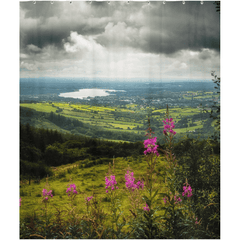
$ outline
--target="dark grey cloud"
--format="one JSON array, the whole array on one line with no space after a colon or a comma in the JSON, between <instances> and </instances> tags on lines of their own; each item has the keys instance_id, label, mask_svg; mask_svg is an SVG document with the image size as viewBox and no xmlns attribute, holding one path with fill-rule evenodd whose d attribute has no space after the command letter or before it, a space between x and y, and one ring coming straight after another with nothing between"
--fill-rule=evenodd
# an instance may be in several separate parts
<instances>
[{"instance_id":1,"label":"dark grey cloud","mask_svg":"<svg viewBox=\"0 0 240 240\"><path fill-rule=\"evenodd\" d=\"M62 40L68 38L71 31L75 31L79 34L84 35L94 35L102 33L106 24L108 21L106 18L104 21L104 14L101 14L101 12L106 12L106 10L102 5L102 3L92 4L90 9L91 11L91 16L88 16L88 12L84 13L81 8L85 3L81 2L74 2L73 6L70 5L69 2L54 2L54 4L50 4L49 2L37 2L35 5L30 2L25 2L20 4L20 8L25 12L24 19L20 19L20 46L21 50L27 52L28 50L27 46L32 44L40 48L42 48L48 45L53 45L61 49L63 48L63 44ZM33 24L29 24L30 21Z\"/></svg>"},{"instance_id":2,"label":"dark grey cloud","mask_svg":"<svg viewBox=\"0 0 240 240\"><path fill-rule=\"evenodd\" d=\"M63 44L62 40L67 38L68 37L69 37L71 31L75 31L79 34L84 35L92 35L101 33L104 29L104 27L100 28L101 27L94 27L81 25L77 26L77 25L69 27L65 26L61 28L60 26L51 26L49 25L47 29L40 27L42 26L38 26L37 25L35 29L30 29L26 31L20 33L21 44L21 48L26 50L26 46L30 44L32 44L41 48L45 47L45 46L53 44L59 48L63 48Z\"/></svg>"},{"instance_id":3,"label":"dark grey cloud","mask_svg":"<svg viewBox=\"0 0 240 240\"><path fill-rule=\"evenodd\" d=\"M34 4L31 2L21 2L20 5L21 8L26 11L26 13L25 17L27 18L31 18L36 19L40 18L44 20L50 17L55 16L57 12L61 11L62 4L66 4L63 2L55 2L54 4L50 4L50 2L48 1L43 1L39 2L36 2L38 3Z\"/></svg>"},{"instance_id":4,"label":"dark grey cloud","mask_svg":"<svg viewBox=\"0 0 240 240\"><path fill-rule=\"evenodd\" d=\"M67 2L56 2L52 5L48 2L38 2L35 5L30 2L25 2L20 4L21 9L25 13L24 18L20 22L20 47L22 52L27 53L34 53L34 49L28 47L33 45L36 46L35 53L47 45L53 45L63 50L63 39L67 39L72 31L74 31L81 35L97 35L96 41L107 48L110 47L131 47L145 52L156 53L173 54L181 50L187 49L195 51L202 51L205 47L216 51L220 51L220 16L213 2L206 2L202 5L198 2L188 2L184 5L180 2L168 2L164 5L160 2L151 2L150 6L143 2L131 2L129 5L124 2L111 2L111 5L104 2L92 2L91 7L88 2L83 3L75 2L71 5Z\"/></svg>"},{"instance_id":5,"label":"dark grey cloud","mask_svg":"<svg viewBox=\"0 0 240 240\"><path fill-rule=\"evenodd\" d=\"M141 9L142 13L142 20L140 20L142 24L139 24L139 20L138 17L134 23L134 19L130 19L126 18L125 22L128 27L137 27L139 30L129 43L130 47L139 48L145 52L158 53L171 54L181 50L188 49L196 51L199 51L203 48L209 48L218 51L220 50L220 18L219 13L217 13L213 2L206 2L202 5L198 2L188 2L184 5L180 2L168 2L164 5L160 2L151 3L151 7ZM105 33L97 38L100 44L107 46L112 45L112 40L110 34ZM114 44L116 47L116 42Z\"/></svg>"}]
</instances>

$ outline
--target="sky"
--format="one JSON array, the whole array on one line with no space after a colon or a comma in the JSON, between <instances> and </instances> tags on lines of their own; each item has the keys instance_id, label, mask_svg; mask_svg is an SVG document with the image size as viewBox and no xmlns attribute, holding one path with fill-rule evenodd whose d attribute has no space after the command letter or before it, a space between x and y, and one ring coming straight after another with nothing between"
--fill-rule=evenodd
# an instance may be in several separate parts
<instances>
[{"instance_id":1,"label":"sky","mask_svg":"<svg viewBox=\"0 0 240 240\"><path fill-rule=\"evenodd\" d=\"M64 1L51 3L37 1L35 5L31 2L20 2L19 24L20 28L20 78L35 78L50 77L61 78L82 78L135 79L186 80L203 80L212 79L211 71L215 71L220 77L220 15L213 3L204 1L202 5L199 1L191 2L187 1L182 5L182 1L162 3L162 1L152 2L129 2L125 1L115 2L89 2Z\"/></svg>"}]
</instances>

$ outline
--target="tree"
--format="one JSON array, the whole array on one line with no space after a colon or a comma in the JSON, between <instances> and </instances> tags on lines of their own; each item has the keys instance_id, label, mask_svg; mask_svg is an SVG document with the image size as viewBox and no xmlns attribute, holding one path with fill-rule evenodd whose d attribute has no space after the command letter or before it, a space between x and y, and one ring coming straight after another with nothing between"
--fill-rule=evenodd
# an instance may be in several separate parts
<instances>
[{"instance_id":1,"label":"tree","mask_svg":"<svg viewBox=\"0 0 240 240\"><path fill-rule=\"evenodd\" d=\"M32 145L22 141L20 141L20 159L25 160L31 162L39 162L37 161L41 160L42 155L40 149L39 149Z\"/></svg>"},{"instance_id":2,"label":"tree","mask_svg":"<svg viewBox=\"0 0 240 240\"><path fill-rule=\"evenodd\" d=\"M29 181L29 186L31 182L31 179L36 178L42 178L48 176L46 175L51 176L52 174L52 173L51 169L42 163L35 163L26 161L21 159L20 162L20 178L23 179L28 179Z\"/></svg>"},{"instance_id":3,"label":"tree","mask_svg":"<svg viewBox=\"0 0 240 240\"><path fill-rule=\"evenodd\" d=\"M220 140L220 103L219 105L218 100L216 100L215 102L214 100L212 107L211 106L210 118L216 120L215 126L217 131L216 130L215 136L213 136L215 140ZM214 78L213 81L217 86L213 87L216 89L217 89L217 95L218 93L220 97L220 78L216 76L214 71L210 74L215 77Z\"/></svg>"},{"instance_id":4,"label":"tree","mask_svg":"<svg viewBox=\"0 0 240 240\"><path fill-rule=\"evenodd\" d=\"M61 151L60 146L59 144L55 144L53 145L49 145L46 149L45 153L44 158L45 163L49 166L59 166L64 163L63 160L63 153Z\"/></svg>"}]
</instances>

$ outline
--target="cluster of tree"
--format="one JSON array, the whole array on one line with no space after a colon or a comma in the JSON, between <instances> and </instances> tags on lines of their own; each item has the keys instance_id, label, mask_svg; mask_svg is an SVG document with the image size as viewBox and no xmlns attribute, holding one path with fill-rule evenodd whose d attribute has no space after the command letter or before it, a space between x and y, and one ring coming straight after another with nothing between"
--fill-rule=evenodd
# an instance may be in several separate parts
<instances>
[{"instance_id":1,"label":"cluster of tree","mask_svg":"<svg viewBox=\"0 0 240 240\"><path fill-rule=\"evenodd\" d=\"M29 179L29 183L32 178L42 178L49 174L49 177L52 173L49 167L45 164L43 160L45 151L47 146L56 142L63 142L62 135L56 131L51 130L39 129L32 127L27 123L26 125L20 124L20 175L21 179L25 178Z\"/></svg>"},{"instance_id":2,"label":"cluster of tree","mask_svg":"<svg viewBox=\"0 0 240 240\"><path fill-rule=\"evenodd\" d=\"M218 101L214 101L212 106L210 114L210 118L216 120L215 125L215 126L217 130L212 137L213 137L215 141L220 141L220 103ZM217 85L214 87L217 91L217 93L220 97L220 78L216 75L214 71L210 74L214 77L213 82ZM215 1L215 3L217 6L217 11L221 12L220 11L220 3L219 1Z\"/></svg>"},{"instance_id":3,"label":"cluster of tree","mask_svg":"<svg viewBox=\"0 0 240 240\"><path fill-rule=\"evenodd\" d=\"M43 112L39 112L33 109L22 107L20 107L20 113L21 123L26 124L26 123L34 121L34 119L44 118L46 114Z\"/></svg>"},{"instance_id":4,"label":"cluster of tree","mask_svg":"<svg viewBox=\"0 0 240 240\"><path fill-rule=\"evenodd\" d=\"M20 124L20 140L21 144L22 142L24 143L19 145L22 147L24 147L26 143L29 146L34 147L40 149L41 152L44 152L47 146L56 142L63 143L63 135L57 131L55 129L55 131L51 129L50 130L41 128L36 128L29 125L31 124L27 123L26 125Z\"/></svg>"},{"instance_id":5,"label":"cluster of tree","mask_svg":"<svg viewBox=\"0 0 240 240\"><path fill-rule=\"evenodd\" d=\"M51 175L50 166L58 166L64 164L73 163L77 161L86 159L97 160L103 158L122 157L143 155L143 143L141 142L132 143L122 142L114 142L68 134L62 134L55 130L41 129L33 127L28 124L24 125L20 123L20 171L21 177L30 179L35 177L39 177L41 178L47 175Z\"/></svg>"},{"instance_id":6,"label":"cluster of tree","mask_svg":"<svg viewBox=\"0 0 240 240\"><path fill-rule=\"evenodd\" d=\"M49 120L56 125L65 129L71 130L72 129L78 127L85 127L84 123L76 119L69 118L61 115L60 114L56 114L52 112L49 112L51 113L47 115L47 119Z\"/></svg>"}]
</instances>

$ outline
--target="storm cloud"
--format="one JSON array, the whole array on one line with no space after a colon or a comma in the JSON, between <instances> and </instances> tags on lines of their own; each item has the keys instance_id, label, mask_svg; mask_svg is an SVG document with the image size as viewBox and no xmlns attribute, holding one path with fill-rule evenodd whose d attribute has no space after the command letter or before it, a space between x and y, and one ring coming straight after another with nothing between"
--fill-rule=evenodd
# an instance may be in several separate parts
<instances>
[{"instance_id":1,"label":"storm cloud","mask_svg":"<svg viewBox=\"0 0 240 240\"><path fill-rule=\"evenodd\" d=\"M54 5L47 2L37 2L35 5L30 2L20 2L20 62L24 61L24 66L33 69L44 69L44 61L62 61L61 65L67 59L72 59L74 64L79 61L89 61L90 55L95 57L95 65L97 60L102 61L109 61L109 56L118 64L124 59L131 53L136 57L141 54L145 54L159 60L159 56L164 57L165 63L172 59L178 59L180 68L185 68L190 65L179 60L184 52L188 51L189 58L195 58L200 61L219 58L220 46L220 17L213 2L206 2L202 5L198 2L187 2L183 5L181 1L177 2L168 2L162 5L162 1L148 4L144 2L113 2L110 5L105 2L74 2L71 4L67 1L65 2L54 2ZM34 61L37 66L32 66ZM219 61L215 66L219 67ZM196 53L191 55L189 52ZM98 55L102 56L101 60Z\"/></svg>"}]
</instances>

